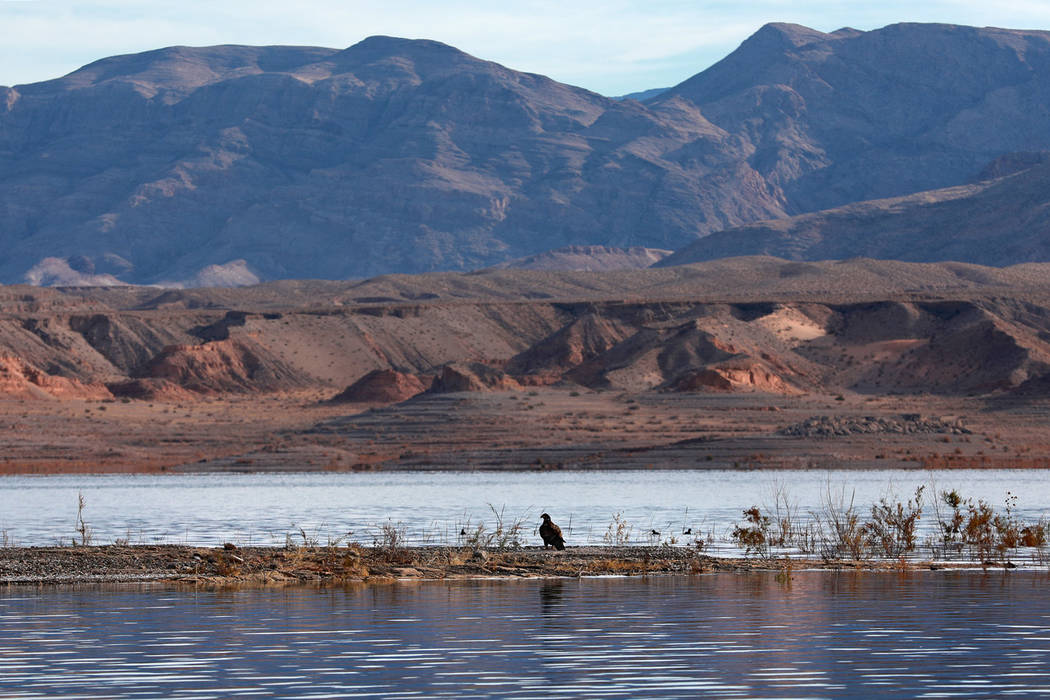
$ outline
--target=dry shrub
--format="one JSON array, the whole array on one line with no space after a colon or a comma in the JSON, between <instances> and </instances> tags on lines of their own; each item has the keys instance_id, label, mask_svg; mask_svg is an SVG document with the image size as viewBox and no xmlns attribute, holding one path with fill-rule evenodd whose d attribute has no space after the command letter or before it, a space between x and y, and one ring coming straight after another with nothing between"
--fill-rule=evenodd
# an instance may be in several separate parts
<instances>
[{"instance_id":1,"label":"dry shrub","mask_svg":"<svg viewBox=\"0 0 1050 700\"><path fill-rule=\"evenodd\" d=\"M704 565L702 561L698 558L693 558L689 560L689 569L690 573L695 575L703 573L707 570Z\"/></svg>"},{"instance_id":2,"label":"dry shrub","mask_svg":"<svg viewBox=\"0 0 1050 700\"><path fill-rule=\"evenodd\" d=\"M592 573L633 574L643 573L647 572L649 568L645 562L641 561L614 559L600 559L589 563L586 570L587 572Z\"/></svg>"},{"instance_id":3,"label":"dry shrub","mask_svg":"<svg viewBox=\"0 0 1050 700\"><path fill-rule=\"evenodd\" d=\"M1022 541L1021 526L1013 514L1018 498L1008 491L1005 501L1005 514L996 514L992 521L996 538L996 549L1001 557L1005 556L1006 549L1016 549Z\"/></svg>"},{"instance_id":4,"label":"dry shrub","mask_svg":"<svg viewBox=\"0 0 1050 700\"><path fill-rule=\"evenodd\" d=\"M362 561L360 555L356 552L351 551L341 558L340 565L340 574L345 577L352 578L367 578L370 572L368 568Z\"/></svg>"},{"instance_id":5,"label":"dry shrub","mask_svg":"<svg viewBox=\"0 0 1050 700\"><path fill-rule=\"evenodd\" d=\"M285 550L282 559L282 563L294 570L302 567L305 561L308 550L304 547L297 547L293 546Z\"/></svg>"},{"instance_id":6,"label":"dry shrub","mask_svg":"<svg viewBox=\"0 0 1050 700\"><path fill-rule=\"evenodd\" d=\"M1026 547L1042 547L1046 545L1047 539L1046 526L1040 522L1040 524L1024 526L1021 530L1021 544Z\"/></svg>"},{"instance_id":7,"label":"dry shrub","mask_svg":"<svg viewBox=\"0 0 1050 700\"><path fill-rule=\"evenodd\" d=\"M889 558L900 558L914 550L916 545L916 532L917 522L921 519L923 486L919 486L916 490L914 498L908 500L906 504L899 501L890 504L885 497L871 507L871 520L863 525L861 529L870 548Z\"/></svg>"},{"instance_id":8,"label":"dry shrub","mask_svg":"<svg viewBox=\"0 0 1050 700\"><path fill-rule=\"evenodd\" d=\"M217 574L224 577L236 577L240 575L242 571L241 561L230 555L224 555L217 560L215 565Z\"/></svg>"},{"instance_id":9,"label":"dry shrub","mask_svg":"<svg viewBox=\"0 0 1050 700\"><path fill-rule=\"evenodd\" d=\"M730 536L739 546L744 548L746 555L755 554L764 555L768 554L770 523L769 517L763 515L757 505L743 511L746 524L742 526L736 526Z\"/></svg>"},{"instance_id":10,"label":"dry shrub","mask_svg":"<svg viewBox=\"0 0 1050 700\"><path fill-rule=\"evenodd\" d=\"M970 546L972 551L976 553L978 559L982 562L989 560L992 552L995 547L995 533L993 527L994 511L984 500L979 500L975 503L971 501L967 504L968 513L963 531L963 542Z\"/></svg>"},{"instance_id":11,"label":"dry shrub","mask_svg":"<svg viewBox=\"0 0 1050 700\"><path fill-rule=\"evenodd\" d=\"M772 487L773 505L765 509L771 512L772 527L769 534L769 545L774 546L789 546L805 539L798 516L799 508L797 502L791 500L785 484L777 481Z\"/></svg>"},{"instance_id":12,"label":"dry shrub","mask_svg":"<svg viewBox=\"0 0 1050 700\"><path fill-rule=\"evenodd\" d=\"M523 546L522 538L525 530L525 520L527 513L512 520L504 520L505 505L498 510L490 502L489 507L496 520L496 527L487 545L496 547L500 549L519 548Z\"/></svg>"},{"instance_id":13,"label":"dry shrub","mask_svg":"<svg viewBox=\"0 0 1050 700\"><path fill-rule=\"evenodd\" d=\"M86 505L86 501L82 493L78 492L78 506L75 524L75 529L81 535L79 544L74 537L73 545L88 546L92 544L93 538L93 532L90 526L86 524L83 518L83 512Z\"/></svg>"},{"instance_id":14,"label":"dry shrub","mask_svg":"<svg viewBox=\"0 0 1050 700\"><path fill-rule=\"evenodd\" d=\"M482 522L468 531L465 527L461 531L461 537L463 537L463 543L474 552L482 550L488 547L492 542L494 535L486 531L486 527ZM467 534L462 535L463 531Z\"/></svg>"},{"instance_id":15,"label":"dry shrub","mask_svg":"<svg viewBox=\"0 0 1050 700\"><path fill-rule=\"evenodd\" d=\"M1004 511L998 514L986 501L963 500L956 491L942 492L941 500L951 508L949 520L938 518L946 551L954 547L961 548L964 544L970 548L971 556L982 562L989 562L994 554L1004 560L1008 551L1022 547L1043 548L1047 543L1047 523L1042 520L1033 524L1023 524L1014 514L1018 499L1013 493L1007 492Z\"/></svg>"},{"instance_id":16,"label":"dry shrub","mask_svg":"<svg viewBox=\"0 0 1050 700\"><path fill-rule=\"evenodd\" d=\"M377 549L381 550L389 554L394 554L404 547L407 536L406 529L403 522L395 523L388 521L380 527L379 535L374 539L373 546Z\"/></svg>"},{"instance_id":17,"label":"dry shrub","mask_svg":"<svg viewBox=\"0 0 1050 700\"><path fill-rule=\"evenodd\" d=\"M623 546L629 543L632 531L632 526L623 518L621 513L618 512L613 515L613 521L608 525L606 533L603 536L603 542L607 545Z\"/></svg>"},{"instance_id":18,"label":"dry shrub","mask_svg":"<svg viewBox=\"0 0 1050 700\"><path fill-rule=\"evenodd\" d=\"M817 531L817 537L820 542L821 557L826 560L840 559L845 555L857 561L865 555L865 537L858 513L854 506L855 492L851 493L848 503L845 497L845 488L838 494L833 494L829 485L822 496L821 512L813 515Z\"/></svg>"},{"instance_id":19,"label":"dry shrub","mask_svg":"<svg viewBox=\"0 0 1050 700\"><path fill-rule=\"evenodd\" d=\"M964 541L964 526L967 521L962 509L965 501L956 490L942 491L938 500L934 501L937 520L941 535L941 541L946 555L949 550L960 550ZM948 519L942 518L938 507L941 502L950 509L950 515Z\"/></svg>"}]
</instances>

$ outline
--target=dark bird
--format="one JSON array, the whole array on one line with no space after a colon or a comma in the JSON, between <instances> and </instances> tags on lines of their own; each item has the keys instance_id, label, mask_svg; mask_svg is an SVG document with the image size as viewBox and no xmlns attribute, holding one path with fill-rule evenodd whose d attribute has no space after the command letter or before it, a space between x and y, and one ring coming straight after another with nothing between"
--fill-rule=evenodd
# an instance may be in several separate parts
<instances>
[{"instance_id":1,"label":"dark bird","mask_svg":"<svg viewBox=\"0 0 1050 700\"><path fill-rule=\"evenodd\" d=\"M662 533L654 529L652 529L650 533L650 535L655 537L659 537Z\"/></svg>"},{"instance_id":2,"label":"dark bird","mask_svg":"<svg viewBox=\"0 0 1050 700\"><path fill-rule=\"evenodd\" d=\"M565 544L560 527L552 522L550 515L544 512L541 516L543 521L539 528L539 533L544 543L545 549L550 546L554 546L558 550L565 550Z\"/></svg>"},{"instance_id":3,"label":"dark bird","mask_svg":"<svg viewBox=\"0 0 1050 700\"><path fill-rule=\"evenodd\" d=\"M692 532L691 528L686 528L688 529L683 530L683 535L690 535L693 533Z\"/></svg>"}]
</instances>

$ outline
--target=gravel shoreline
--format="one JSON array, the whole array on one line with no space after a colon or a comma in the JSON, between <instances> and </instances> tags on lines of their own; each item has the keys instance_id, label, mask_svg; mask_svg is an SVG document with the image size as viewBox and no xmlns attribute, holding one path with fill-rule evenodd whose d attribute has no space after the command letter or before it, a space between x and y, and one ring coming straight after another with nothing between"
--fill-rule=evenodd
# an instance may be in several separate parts
<instances>
[{"instance_id":1,"label":"gravel shoreline","mask_svg":"<svg viewBox=\"0 0 1050 700\"><path fill-rule=\"evenodd\" d=\"M773 571L789 575L792 570L908 571L973 568L980 564L882 561L829 561L805 559L752 559L711 557L686 548L658 547L571 547L563 551L528 548L507 550L436 547L375 548L369 547L223 547L213 548L172 545L0 548L0 584L15 585L158 582L212 585L324 585L357 582L381 583L404 579L534 578L615 575L696 574L719 572Z\"/></svg>"}]
</instances>

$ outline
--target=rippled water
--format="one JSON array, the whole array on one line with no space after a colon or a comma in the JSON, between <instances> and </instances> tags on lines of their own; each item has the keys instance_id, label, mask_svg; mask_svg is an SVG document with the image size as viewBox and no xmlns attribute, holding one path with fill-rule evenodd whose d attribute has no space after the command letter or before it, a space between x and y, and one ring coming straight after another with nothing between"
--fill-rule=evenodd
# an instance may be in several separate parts
<instances>
[{"instance_id":1,"label":"rippled water","mask_svg":"<svg viewBox=\"0 0 1050 700\"><path fill-rule=\"evenodd\" d=\"M0 697L479 697L682 697L715 696L812 697L993 697L1050 694L1050 580L1045 573L995 573L858 574L801 572L784 584L765 574L606 579L410 583L341 589L273 589L224 592L155 589L0 589Z\"/></svg>"},{"instance_id":2,"label":"rippled water","mask_svg":"<svg viewBox=\"0 0 1050 700\"><path fill-rule=\"evenodd\" d=\"M654 529L662 542L687 530L723 537L748 506L771 504L774 483L783 485L803 516L819 507L829 488L837 494L855 495L855 503L867 512L867 505L890 492L906 499L918 484L936 482L926 492L954 487L967 497L983 498L1000 509L1008 489L1019 496L1017 515L1034 522L1050 507L1050 474L1036 470L959 470L924 473L903 471L705 471L534 472L530 473L475 472L231 474L0 477L0 531L7 532L8 541L23 545L48 545L73 538L78 492L87 500L84 518L94 531L96 543L111 543L119 538L136 543L158 542L212 545L228 541L244 544L282 544L291 532L301 542L300 528L322 544L352 531L350 539L370 545L384 522L401 523L410 543L455 544L461 530L483 522L490 530L496 522L488 503L502 509L506 521L523 518L529 523L527 543L539 543L532 531L543 511L550 512L567 533L570 544L600 543L615 512L631 525L632 543L651 543ZM932 528L933 518L926 517L919 525Z\"/></svg>"}]
</instances>

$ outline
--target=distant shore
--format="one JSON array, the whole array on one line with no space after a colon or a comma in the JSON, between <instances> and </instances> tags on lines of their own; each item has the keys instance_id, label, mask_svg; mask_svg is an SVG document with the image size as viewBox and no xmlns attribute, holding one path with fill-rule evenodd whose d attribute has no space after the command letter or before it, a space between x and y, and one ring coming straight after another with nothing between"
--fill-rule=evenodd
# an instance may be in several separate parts
<instances>
[{"instance_id":1,"label":"distant shore","mask_svg":"<svg viewBox=\"0 0 1050 700\"><path fill-rule=\"evenodd\" d=\"M816 559L723 558L701 554L692 549L673 547L601 546L571 547L563 551L528 548L503 550L438 547L315 547L281 548L272 547L212 548L171 545L0 548L0 585L42 585L155 582L211 586L332 585L357 582L384 583L400 580L442 580L500 578L574 577L624 575L698 574L720 572L770 571L785 576L799 570L908 571L976 568L980 562L885 561L881 560L831 561ZM987 564L985 568L1004 568L1001 564Z\"/></svg>"}]
</instances>

